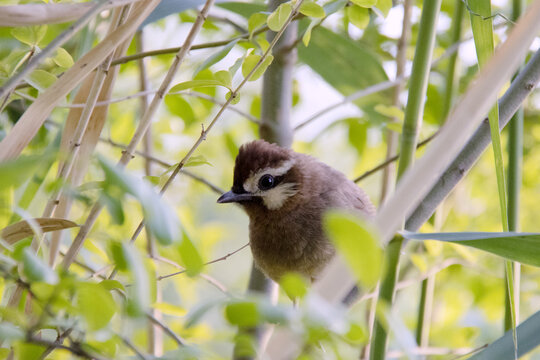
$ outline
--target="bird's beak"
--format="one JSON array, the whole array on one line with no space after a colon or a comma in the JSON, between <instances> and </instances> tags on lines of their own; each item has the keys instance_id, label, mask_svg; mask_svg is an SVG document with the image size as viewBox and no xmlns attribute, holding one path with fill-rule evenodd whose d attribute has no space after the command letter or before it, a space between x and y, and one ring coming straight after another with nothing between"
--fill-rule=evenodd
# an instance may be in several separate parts
<instances>
[{"instance_id":1,"label":"bird's beak","mask_svg":"<svg viewBox=\"0 0 540 360\"><path fill-rule=\"evenodd\" d=\"M218 198L217 203L224 203L241 202L250 201L254 199L253 195L249 193L235 193L232 191L230 191L223 194L223 195Z\"/></svg>"}]
</instances>

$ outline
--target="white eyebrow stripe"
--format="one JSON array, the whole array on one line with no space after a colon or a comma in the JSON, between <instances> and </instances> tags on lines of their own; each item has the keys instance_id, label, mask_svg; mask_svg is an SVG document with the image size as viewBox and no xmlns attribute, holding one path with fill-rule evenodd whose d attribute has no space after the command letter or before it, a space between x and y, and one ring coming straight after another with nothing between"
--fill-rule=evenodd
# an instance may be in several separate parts
<instances>
[{"instance_id":1,"label":"white eyebrow stripe","mask_svg":"<svg viewBox=\"0 0 540 360\"><path fill-rule=\"evenodd\" d=\"M249 178L244 182L243 186L246 191L251 193L255 193L259 191L258 184L260 177L266 174L269 174L275 177L280 176L285 174L294 166L295 162L292 158L283 162L277 167L269 167L261 169L254 173L250 174Z\"/></svg>"}]
</instances>

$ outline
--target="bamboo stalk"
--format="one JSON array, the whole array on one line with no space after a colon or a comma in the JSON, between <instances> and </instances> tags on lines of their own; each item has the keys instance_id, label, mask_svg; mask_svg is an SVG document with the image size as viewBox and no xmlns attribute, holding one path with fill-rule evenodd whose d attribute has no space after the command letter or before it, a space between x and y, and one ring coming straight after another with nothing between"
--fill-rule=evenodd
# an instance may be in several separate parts
<instances>
[{"instance_id":1,"label":"bamboo stalk","mask_svg":"<svg viewBox=\"0 0 540 360\"><path fill-rule=\"evenodd\" d=\"M436 25L441 4L441 0L434 1L424 1L422 11L417 42L410 80L409 92L401 138L401 149L397 172L398 183L406 170L413 164L419 133L421 126L430 67L436 32ZM390 307L393 302L396 282L399 271L399 259L403 238L393 240L387 247L385 256L387 267L382 281L378 300L378 304L386 304ZM388 330L384 325L384 321L380 315L376 316L371 345L370 360L385 359Z\"/></svg>"},{"instance_id":2,"label":"bamboo stalk","mask_svg":"<svg viewBox=\"0 0 540 360\"><path fill-rule=\"evenodd\" d=\"M13 27L39 25L63 23L75 20L86 14L98 1L83 3L65 3L31 4L27 4L7 6L1 6L0 19L0 27ZM101 10L109 9L126 5L137 2L142 0L106 0L106 6Z\"/></svg>"},{"instance_id":3,"label":"bamboo stalk","mask_svg":"<svg viewBox=\"0 0 540 360\"><path fill-rule=\"evenodd\" d=\"M43 123L57 104L65 96L72 90L91 72L122 42L131 34L158 4L159 0L149 0L140 2L135 10L132 20L122 25L114 32L101 41L96 47L86 54L80 59L60 78L44 92L37 99L26 111L9 133L0 143L0 161L8 160L17 157L35 135Z\"/></svg>"}]
</instances>

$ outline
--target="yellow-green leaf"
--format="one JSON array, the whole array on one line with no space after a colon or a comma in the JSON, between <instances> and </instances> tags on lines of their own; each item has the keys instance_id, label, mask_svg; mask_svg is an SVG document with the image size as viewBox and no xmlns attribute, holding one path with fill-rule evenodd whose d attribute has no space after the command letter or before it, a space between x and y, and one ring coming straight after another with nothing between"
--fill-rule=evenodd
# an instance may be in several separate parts
<instances>
[{"instance_id":1,"label":"yellow-green leaf","mask_svg":"<svg viewBox=\"0 0 540 360\"><path fill-rule=\"evenodd\" d=\"M268 27L272 30L276 32L280 30L284 25L291 13L292 7L290 3L283 3L271 14L269 16L267 20Z\"/></svg>"},{"instance_id":2,"label":"yellow-green leaf","mask_svg":"<svg viewBox=\"0 0 540 360\"><path fill-rule=\"evenodd\" d=\"M152 307L157 310L158 310L167 315L173 316L182 317L186 315L187 311L185 308L168 303L155 303Z\"/></svg>"},{"instance_id":3,"label":"yellow-green leaf","mask_svg":"<svg viewBox=\"0 0 540 360\"><path fill-rule=\"evenodd\" d=\"M247 56L242 65L242 73L244 77L247 77L250 73L255 67L261 59L260 55L254 54ZM258 68L254 71L249 80L250 81L254 81L261 77L264 73L266 69L271 63L273 60L273 56L268 55L262 62Z\"/></svg>"},{"instance_id":4,"label":"yellow-green leaf","mask_svg":"<svg viewBox=\"0 0 540 360\"><path fill-rule=\"evenodd\" d=\"M380 277L383 267L383 250L380 246L375 232L368 223L356 216L346 212L334 210L325 214L324 219L324 227L329 237L354 274L360 285L366 289L370 289L375 286Z\"/></svg>"},{"instance_id":5,"label":"yellow-green leaf","mask_svg":"<svg viewBox=\"0 0 540 360\"><path fill-rule=\"evenodd\" d=\"M90 283L78 283L77 302L77 307L78 311L83 317L90 331L96 331L106 326L116 312L117 308L116 304L110 292L105 287L100 284Z\"/></svg>"},{"instance_id":6,"label":"yellow-green leaf","mask_svg":"<svg viewBox=\"0 0 540 360\"><path fill-rule=\"evenodd\" d=\"M72 56L64 49L62 48L58 48L56 54L53 59L54 62L59 66L65 68L70 68L74 63Z\"/></svg>"},{"instance_id":7,"label":"yellow-green leaf","mask_svg":"<svg viewBox=\"0 0 540 360\"><path fill-rule=\"evenodd\" d=\"M374 107L375 111L390 118L395 118L402 122L404 118L404 111L399 108L395 106L389 106L381 104L379 104Z\"/></svg>"},{"instance_id":8,"label":"yellow-green leaf","mask_svg":"<svg viewBox=\"0 0 540 360\"><path fill-rule=\"evenodd\" d=\"M376 0L351 0L352 3L359 6L367 8L370 8L376 5L378 1Z\"/></svg>"},{"instance_id":9,"label":"yellow-green leaf","mask_svg":"<svg viewBox=\"0 0 540 360\"><path fill-rule=\"evenodd\" d=\"M347 7L347 13L349 20L352 24L360 29L365 29L369 24L370 19L369 12L367 8L354 5Z\"/></svg>"},{"instance_id":10,"label":"yellow-green leaf","mask_svg":"<svg viewBox=\"0 0 540 360\"><path fill-rule=\"evenodd\" d=\"M47 25L36 25L38 26L19 27L13 28L11 31L12 36L18 40L28 45L33 46L38 45L45 35L47 31Z\"/></svg>"},{"instance_id":11,"label":"yellow-green leaf","mask_svg":"<svg viewBox=\"0 0 540 360\"><path fill-rule=\"evenodd\" d=\"M308 17L322 18L326 15L325 14L324 8L312 1L305 1L300 7L299 12Z\"/></svg>"},{"instance_id":12,"label":"yellow-green leaf","mask_svg":"<svg viewBox=\"0 0 540 360\"><path fill-rule=\"evenodd\" d=\"M265 14L260 12L258 12L253 14L249 17L248 24L248 30L251 35L256 29L257 29L266 23L266 18L267 20L268 15Z\"/></svg>"},{"instance_id":13,"label":"yellow-green leaf","mask_svg":"<svg viewBox=\"0 0 540 360\"><path fill-rule=\"evenodd\" d=\"M280 280L280 285L282 288L291 299L302 298L307 294L308 284L306 279L295 273L286 273Z\"/></svg>"},{"instance_id":14,"label":"yellow-green leaf","mask_svg":"<svg viewBox=\"0 0 540 360\"><path fill-rule=\"evenodd\" d=\"M26 81L35 88L41 92L42 92L50 86L57 80L56 76L49 72L39 69L35 69L30 75L26 77Z\"/></svg>"}]
</instances>

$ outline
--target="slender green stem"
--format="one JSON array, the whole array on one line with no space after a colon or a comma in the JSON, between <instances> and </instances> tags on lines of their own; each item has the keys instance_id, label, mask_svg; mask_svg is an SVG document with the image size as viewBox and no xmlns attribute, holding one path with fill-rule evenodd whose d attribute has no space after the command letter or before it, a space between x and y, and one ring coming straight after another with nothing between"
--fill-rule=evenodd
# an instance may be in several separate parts
<instances>
[{"instance_id":1,"label":"slender green stem","mask_svg":"<svg viewBox=\"0 0 540 360\"><path fill-rule=\"evenodd\" d=\"M436 24L442 0L433 0L431 1L424 1L417 42L409 86L409 93L401 139L401 151L397 173L398 181L413 162L422 118L429 72L436 32ZM387 270L382 281L378 304L391 304L394 296L396 277L399 271L399 259L402 241L396 239L393 244L389 244L386 251ZM370 360L385 359L388 330L383 326L383 319L378 315L375 322L371 347Z\"/></svg>"},{"instance_id":2,"label":"slender green stem","mask_svg":"<svg viewBox=\"0 0 540 360\"><path fill-rule=\"evenodd\" d=\"M511 119L509 126L508 141L508 180L507 184L508 198L508 225L509 231L520 231L519 216L519 209L520 201L519 197L521 188L522 178L523 146L523 109L521 106ZM519 321L520 263L513 263L514 285L514 291L513 295L514 299L516 325ZM509 310L511 302L510 294L506 291L505 298L505 318L504 325L505 331L509 330L512 326L512 318ZM526 5L524 0L513 0L512 5L512 20L515 21L520 17Z\"/></svg>"},{"instance_id":3,"label":"slender green stem","mask_svg":"<svg viewBox=\"0 0 540 360\"><path fill-rule=\"evenodd\" d=\"M396 281L398 277L401 247L404 239L400 236L396 236L387 246L385 257L385 265L386 263L385 275L380 287L379 296L377 302L377 307L379 308L392 304L394 298ZM385 359L388 329L387 328L386 323L381 317L381 311L377 311L377 314L374 325L372 339L370 349L370 360L381 359Z\"/></svg>"},{"instance_id":4,"label":"slender green stem","mask_svg":"<svg viewBox=\"0 0 540 360\"><path fill-rule=\"evenodd\" d=\"M435 280L432 276L422 281L419 305L417 318L416 339L419 346L427 346L429 337L429 327L431 314L428 308L432 302L434 285ZM445 96L441 121L443 123L453 104L456 91L458 78L457 73L457 68L458 50L449 57L447 72L445 91ZM462 25L465 7L463 1L457 1L455 5L450 32L452 44L460 43L462 30Z\"/></svg>"}]
</instances>

